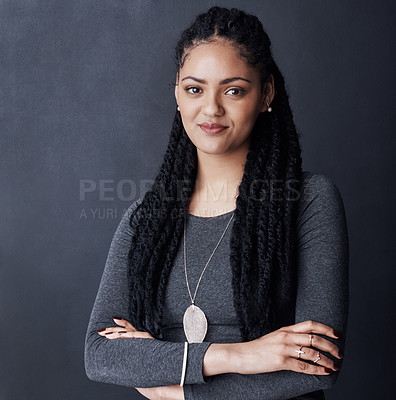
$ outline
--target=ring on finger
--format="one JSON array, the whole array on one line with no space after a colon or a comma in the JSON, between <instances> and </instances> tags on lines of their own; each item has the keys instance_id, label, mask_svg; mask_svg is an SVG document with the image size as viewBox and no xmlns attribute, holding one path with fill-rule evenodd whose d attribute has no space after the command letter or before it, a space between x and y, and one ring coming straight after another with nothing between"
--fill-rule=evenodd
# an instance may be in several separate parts
<instances>
[{"instance_id":1,"label":"ring on finger","mask_svg":"<svg viewBox=\"0 0 396 400\"><path fill-rule=\"evenodd\" d=\"M313 335L309 335L310 341L309 346L312 347L312 343Z\"/></svg>"},{"instance_id":2,"label":"ring on finger","mask_svg":"<svg viewBox=\"0 0 396 400\"><path fill-rule=\"evenodd\" d=\"M302 344L299 349L300 350L296 350L294 351L298 353L297 359L298 358L299 359L301 354L304 354L304 351L302 351L302 346L303 348Z\"/></svg>"},{"instance_id":3,"label":"ring on finger","mask_svg":"<svg viewBox=\"0 0 396 400\"><path fill-rule=\"evenodd\" d=\"M318 350L317 354L317 358L313 361L315 363L320 360L321 356L320 358L320 353Z\"/></svg>"}]
</instances>

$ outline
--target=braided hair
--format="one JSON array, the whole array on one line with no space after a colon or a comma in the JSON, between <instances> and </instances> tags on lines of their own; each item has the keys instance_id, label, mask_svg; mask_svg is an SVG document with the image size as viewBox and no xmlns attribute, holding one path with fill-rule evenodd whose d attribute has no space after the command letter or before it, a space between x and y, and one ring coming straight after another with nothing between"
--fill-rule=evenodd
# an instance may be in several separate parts
<instances>
[{"instance_id":1,"label":"braided hair","mask_svg":"<svg viewBox=\"0 0 396 400\"><path fill-rule=\"evenodd\" d=\"M295 213L297 202L293 193L299 193L302 174L301 167L301 150L282 75L272 57L270 40L258 18L235 8L212 7L205 13L198 15L192 25L183 32L175 50L175 63L178 72L182 66L188 51L201 44L220 39L230 42L251 66L260 69L262 88L273 74L276 93L272 103L272 112L260 113L252 131L250 145L237 197L230 243L230 257L234 305L238 318L243 341L252 340L282 326L281 315L294 315L296 249L295 230ZM187 135L182 123L180 113L176 110L167 149L161 166L152 186L131 215L130 223L134 228L128 259L130 292L130 321L137 330L145 330L155 337L162 338L162 320L165 288L183 233L184 215L193 192L197 171L197 149Z\"/></svg>"}]
</instances>

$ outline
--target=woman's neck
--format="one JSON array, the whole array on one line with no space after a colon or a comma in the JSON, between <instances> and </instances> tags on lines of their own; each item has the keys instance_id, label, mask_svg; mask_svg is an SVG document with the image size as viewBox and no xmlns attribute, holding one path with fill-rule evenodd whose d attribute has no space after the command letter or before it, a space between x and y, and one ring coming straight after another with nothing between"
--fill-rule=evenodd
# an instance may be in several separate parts
<instances>
[{"instance_id":1,"label":"woman's neck","mask_svg":"<svg viewBox=\"0 0 396 400\"><path fill-rule=\"evenodd\" d=\"M189 206L189 212L194 215L209 216L219 215L235 209L236 203L237 190L241 181L243 174L246 160L247 150L233 153L228 153L219 155L203 153L199 151L197 152L198 160L198 166L196 182Z\"/></svg>"}]
</instances>

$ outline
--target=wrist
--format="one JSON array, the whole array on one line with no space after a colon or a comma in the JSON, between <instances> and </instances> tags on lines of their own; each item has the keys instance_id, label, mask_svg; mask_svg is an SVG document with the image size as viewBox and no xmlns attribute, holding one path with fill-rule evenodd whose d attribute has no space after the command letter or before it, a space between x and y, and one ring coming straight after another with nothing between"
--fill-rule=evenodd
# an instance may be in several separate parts
<instances>
[{"instance_id":1,"label":"wrist","mask_svg":"<svg viewBox=\"0 0 396 400\"><path fill-rule=\"evenodd\" d=\"M156 397L153 397L153 399L166 400L184 400L184 389L178 385L169 385L171 386L166 386L154 388L152 389L157 389ZM145 392L141 394L145 395Z\"/></svg>"},{"instance_id":2,"label":"wrist","mask_svg":"<svg viewBox=\"0 0 396 400\"><path fill-rule=\"evenodd\" d=\"M240 369L241 360L242 352L241 348L244 343L212 343L208 348L205 353L203 364L203 376L209 376L216 375L226 373L238 373Z\"/></svg>"},{"instance_id":3,"label":"wrist","mask_svg":"<svg viewBox=\"0 0 396 400\"><path fill-rule=\"evenodd\" d=\"M242 374L244 370L243 369L244 358L246 357L245 348L245 343L241 342L239 343L233 343L229 348L229 352L230 372L233 373L238 373Z\"/></svg>"}]
</instances>

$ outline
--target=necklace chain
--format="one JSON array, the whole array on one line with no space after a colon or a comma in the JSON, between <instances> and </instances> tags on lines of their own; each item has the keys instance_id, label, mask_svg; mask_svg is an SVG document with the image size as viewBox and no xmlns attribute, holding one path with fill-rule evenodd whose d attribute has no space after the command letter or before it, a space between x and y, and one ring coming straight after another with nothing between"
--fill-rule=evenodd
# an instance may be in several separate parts
<instances>
[{"instance_id":1,"label":"necklace chain","mask_svg":"<svg viewBox=\"0 0 396 400\"><path fill-rule=\"evenodd\" d=\"M204 268L198 281L197 286L194 293L194 297L191 296L191 293L188 281L187 274L186 249L186 215L184 215L184 263L186 282L189 294L192 304L194 304L195 299L200 282L205 271L209 263L218 247L226 232L234 216L234 212L233 212L230 219L227 224L227 225L220 238L216 246L212 252Z\"/></svg>"}]
</instances>

